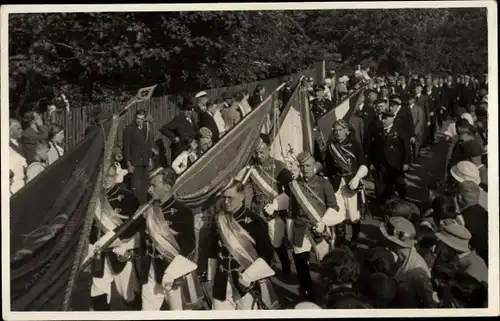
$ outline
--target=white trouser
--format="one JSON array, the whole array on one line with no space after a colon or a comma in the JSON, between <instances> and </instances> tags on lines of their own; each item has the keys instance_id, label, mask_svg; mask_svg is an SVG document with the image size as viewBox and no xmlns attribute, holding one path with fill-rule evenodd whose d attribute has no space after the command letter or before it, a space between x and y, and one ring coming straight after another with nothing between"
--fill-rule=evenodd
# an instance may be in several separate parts
<instances>
[{"instance_id":1,"label":"white trouser","mask_svg":"<svg viewBox=\"0 0 500 321\"><path fill-rule=\"evenodd\" d=\"M137 278L134 272L133 262L127 262L123 270L119 274L115 274L112 269L108 256L105 257L104 266L103 277L99 278L93 277L91 289L91 297L107 294L107 300L109 305L111 297L111 286L114 280L118 294L127 302L132 302L135 298L135 294L138 290L139 287Z\"/></svg>"},{"instance_id":2,"label":"white trouser","mask_svg":"<svg viewBox=\"0 0 500 321\"><path fill-rule=\"evenodd\" d=\"M240 298L235 300L233 295L233 291L238 291L231 286L231 278L229 278L227 283L226 292L226 301L221 301L213 298L212 303L212 310L257 310L258 308L257 303L254 304L254 299L250 293L246 293L245 295Z\"/></svg>"},{"instance_id":3,"label":"white trouser","mask_svg":"<svg viewBox=\"0 0 500 321\"><path fill-rule=\"evenodd\" d=\"M280 217L276 217L276 218L268 222L268 234L270 238L272 245L273 243L274 248L279 248L283 243L283 238L285 235L285 231L286 225L284 220Z\"/></svg>"},{"instance_id":4,"label":"white trouser","mask_svg":"<svg viewBox=\"0 0 500 321\"><path fill-rule=\"evenodd\" d=\"M166 293L165 293L162 285L156 282L154 272L153 261L150 266L148 277L148 281L142 287L142 310L147 311L159 311L164 301L167 300L170 310L183 310L183 305L181 293L181 289L172 289Z\"/></svg>"},{"instance_id":5,"label":"white trouser","mask_svg":"<svg viewBox=\"0 0 500 321\"><path fill-rule=\"evenodd\" d=\"M339 190L345 205L346 214L346 218L352 222L357 222L360 218L360 212L358 204L358 195L357 191L350 190L344 178L342 178Z\"/></svg>"}]
</instances>

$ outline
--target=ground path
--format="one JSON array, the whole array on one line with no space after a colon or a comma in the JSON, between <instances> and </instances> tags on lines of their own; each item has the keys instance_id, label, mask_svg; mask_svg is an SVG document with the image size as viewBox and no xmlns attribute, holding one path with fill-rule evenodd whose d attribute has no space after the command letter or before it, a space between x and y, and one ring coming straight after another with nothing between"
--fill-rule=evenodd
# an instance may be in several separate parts
<instances>
[{"instance_id":1,"label":"ground path","mask_svg":"<svg viewBox=\"0 0 500 321\"><path fill-rule=\"evenodd\" d=\"M416 203L420 207L424 209L429 197L429 187L433 185L444 173L449 147L444 141L442 132L438 132L438 136L437 143L430 147L423 150L418 163L410 171L407 176L407 193L408 199ZM374 242L379 236L378 224L380 223L379 214L376 209L372 208L371 212L373 216L363 219L359 244L356 253L361 259L372 246ZM293 308L293 305L299 300L298 285L295 281L296 277L294 275L292 284L288 284L280 281L279 275L271 279L275 285L275 289L280 299L283 308ZM89 292L90 277L89 273L82 273L77 283L75 291L72 300L73 310L88 311L90 305ZM111 305L113 310L124 310L125 308L122 302L114 296ZM368 201L373 193L373 184L369 179L366 184L368 194ZM313 261L311 267L313 271L313 279L317 279L318 275L318 265ZM292 263L292 273L296 273Z\"/></svg>"}]
</instances>

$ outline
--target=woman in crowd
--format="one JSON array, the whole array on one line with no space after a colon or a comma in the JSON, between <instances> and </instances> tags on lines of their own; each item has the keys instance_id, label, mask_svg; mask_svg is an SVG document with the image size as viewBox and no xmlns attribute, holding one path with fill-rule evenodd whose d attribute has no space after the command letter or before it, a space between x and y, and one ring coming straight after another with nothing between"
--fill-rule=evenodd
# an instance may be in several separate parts
<instances>
[{"instance_id":1,"label":"woman in crowd","mask_svg":"<svg viewBox=\"0 0 500 321\"><path fill-rule=\"evenodd\" d=\"M33 162L29 164L26 170L26 183L30 182L33 179L46 169L48 157L49 147L48 141L42 140L35 145L33 160Z\"/></svg>"},{"instance_id":2,"label":"woman in crowd","mask_svg":"<svg viewBox=\"0 0 500 321\"><path fill-rule=\"evenodd\" d=\"M188 138L185 142L186 146L189 146L187 150L183 151L172 163L172 168L177 175L179 175L185 171L188 168L199 158L200 154L199 145L198 141L194 138Z\"/></svg>"},{"instance_id":3,"label":"woman in crowd","mask_svg":"<svg viewBox=\"0 0 500 321\"><path fill-rule=\"evenodd\" d=\"M64 128L60 125L56 124L52 124L49 129L48 137L49 143L50 148L48 154L48 165L53 163L64 154L64 150L61 146L64 141Z\"/></svg>"}]
</instances>

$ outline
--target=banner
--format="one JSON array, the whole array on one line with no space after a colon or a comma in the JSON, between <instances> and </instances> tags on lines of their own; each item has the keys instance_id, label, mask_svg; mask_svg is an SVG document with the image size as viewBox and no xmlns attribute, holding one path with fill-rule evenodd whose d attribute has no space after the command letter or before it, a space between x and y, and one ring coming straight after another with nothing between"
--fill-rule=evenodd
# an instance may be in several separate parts
<instances>
[{"instance_id":1,"label":"banner","mask_svg":"<svg viewBox=\"0 0 500 321\"><path fill-rule=\"evenodd\" d=\"M102 165L105 138L112 121L106 121L102 128L96 128L78 145L69 153L60 158L10 199L11 308L12 311L58 311L62 309L66 289L68 285L88 207L97 177Z\"/></svg>"},{"instance_id":2,"label":"banner","mask_svg":"<svg viewBox=\"0 0 500 321\"><path fill-rule=\"evenodd\" d=\"M248 162L255 146L255 143L260 135L262 125L265 118L269 113L273 105L274 95L284 84L273 92L255 109L251 112L225 135L211 148L184 172L181 175L177 180L173 188L176 198L192 208L202 206L210 197L218 193L229 178L234 177Z\"/></svg>"},{"instance_id":3,"label":"banner","mask_svg":"<svg viewBox=\"0 0 500 321\"><path fill-rule=\"evenodd\" d=\"M345 119L348 123L357 105L363 101L364 97L364 89L361 89L354 93L341 103L329 112L324 115L317 121L321 136L326 141L330 136L332 132L332 124L338 119Z\"/></svg>"}]
</instances>

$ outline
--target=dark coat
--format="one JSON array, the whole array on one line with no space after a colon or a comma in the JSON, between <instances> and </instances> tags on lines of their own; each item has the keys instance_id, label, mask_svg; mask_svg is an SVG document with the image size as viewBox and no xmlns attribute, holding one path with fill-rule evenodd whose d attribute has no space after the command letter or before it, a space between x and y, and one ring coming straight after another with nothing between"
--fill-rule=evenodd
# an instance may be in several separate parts
<instances>
[{"instance_id":1,"label":"dark coat","mask_svg":"<svg viewBox=\"0 0 500 321\"><path fill-rule=\"evenodd\" d=\"M423 109L425 116L426 123L429 119L429 109L428 98L426 95L422 94L420 97L416 97L415 95L415 105L421 106L420 107Z\"/></svg>"},{"instance_id":2,"label":"dark coat","mask_svg":"<svg viewBox=\"0 0 500 321\"><path fill-rule=\"evenodd\" d=\"M219 130L215 121L213 117L210 113L206 112L202 112L200 115L200 128L205 127L209 129L212 133L212 143L214 144L219 140L220 136Z\"/></svg>"},{"instance_id":3,"label":"dark coat","mask_svg":"<svg viewBox=\"0 0 500 321\"><path fill-rule=\"evenodd\" d=\"M402 134L408 135L408 139L413 136L415 135L413 128L414 128L413 117L410 109L408 106L404 105L403 107L402 105L394 120L394 126L396 126L400 129Z\"/></svg>"},{"instance_id":4,"label":"dark coat","mask_svg":"<svg viewBox=\"0 0 500 321\"><path fill-rule=\"evenodd\" d=\"M255 109L264 99L259 93L255 92L251 95L248 100L249 105L253 108L251 109Z\"/></svg>"},{"instance_id":5,"label":"dark coat","mask_svg":"<svg viewBox=\"0 0 500 321\"><path fill-rule=\"evenodd\" d=\"M179 254L189 259L191 258L195 251L196 244L194 226L194 215L191 209L182 203L172 198L160 205L165 219L171 229L179 233L174 237L180 248ZM163 275L170 262L156 255L153 258L149 254L154 252L151 240L148 235L145 235L143 242L141 245L141 249L146 251L148 254L144 253L141 263L141 279L143 284L147 282L150 268L150 265L153 264L155 279L157 283L161 284Z\"/></svg>"},{"instance_id":6,"label":"dark coat","mask_svg":"<svg viewBox=\"0 0 500 321\"><path fill-rule=\"evenodd\" d=\"M370 154L369 152L370 164L376 165L386 168L388 167L397 171L401 171L404 164L409 164L410 158L410 147L408 135L402 133L401 129L394 125L386 136L383 127L377 128L373 143L372 144Z\"/></svg>"},{"instance_id":7,"label":"dark coat","mask_svg":"<svg viewBox=\"0 0 500 321\"><path fill-rule=\"evenodd\" d=\"M465 227L469 230L472 236L470 243L471 247L487 262L488 256L488 211L481 206L477 204L466 208L462 210L461 214L463 218L465 223Z\"/></svg>"},{"instance_id":8,"label":"dark coat","mask_svg":"<svg viewBox=\"0 0 500 321\"><path fill-rule=\"evenodd\" d=\"M130 191L116 185L107 192L107 198L112 208L120 214L128 217L132 217L139 207L139 202L136 196ZM120 273L124 268L127 262L120 262L117 255L110 250L101 253L100 260L96 260L92 268L92 276L99 278L103 277L104 265L104 261L106 257L108 257L112 268L115 273ZM140 221L136 221L131 228L129 228L123 233L119 237L122 241L130 238L140 231L139 227L141 223ZM89 240L91 244L94 244L98 239L105 234L103 233L95 222L91 228Z\"/></svg>"},{"instance_id":9,"label":"dark coat","mask_svg":"<svg viewBox=\"0 0 500 321\"><path fill-rule=\"evenodd\" d=\"M238 281L239 277L239 264L229 252L221 240L215 223L206 242L210 242L208 258L218 259L218 265L214 280L213 291L213 297L218 300L222 301L226 301L226 287L229 277L229 272L234 282L234 286L242 297L247 292L242 287ZM274 254L274 249L268 235L268 230L267 223L261 217L247 209L244 206L233 215L236 220L249 234L255 241L255 247L257 254L270 265Z\"/></svg>"},{"instance_id":10,"label":"dark coat","mask_svg":"<svg viewBox=\"0 0 500 321\"><path fill-rule=\"evenodd\" d=\"M459 94L459 98L460 98L458 102L460 106L468 108L468 106L472 104L474 100L475 96L475 91L474 86L470 81L467 85L463 84L460 89Z\"/></svg>"},{"instance_id":11,"label":"dark coat","mask_svg":"<svg viewBox=\"0 0 500 321\"><path fill-rule=\"evenodd\" d=\"M160 133L166 136L172 143L171 147L172 149L172 159L174 159L183 151L187 149L185 142L188 138L196 138L198 130L193 120L192 124L183 114L179 114L170 121L170 122L159 129ZM179 142L174 142L175 137L179 137Z\"/></svg>"},{"instance_id":12,"label":"dark coat","mask_svg":"<svg viewBox=\"0 0 500 321\"><path fill-rule=\"evenodd\" d=\"M433 86L432 91L429 91L426 87L426 92L428 107L428 112L434 112L434 116L431 117L437 117L437 113L439 112L441 105L441 93L439 89Z\"/></svg>"},{"instance_id":13,"label":"dark coat","mask_svg":"<svg viewBox=\"0 0 500 321\"><path fill-rule=\"evenodd\" d=\"M291 97L293 93L293 89L291 87L285 86L282 91L281 96L281 98L283 105L282 105L284 109L284 107L287 103L288 101Z\"/></svg>"},{"instance_id":14,"label":"dark coat","mask_svg":"<svg viewBox=\"0 0 500 321\"><path fill-rule=\"evenodd\" d=\"M124 159L129 162L134 166L149 166L149 161L152 157L153 138L152 137L152 127L149 123L145 122L141 130L137 126L135 123L128 125L125 129L123 133L123 141Z\"/></svg>"},{"instance_id":15,"label":"dark coat","mask_svg":"<svg viewBox=\"0 0 500 321\"><path fill-rule=\"evenodd\" d=\"M409 84L405 84L407 85L403 88L400 84L396 88L397 95L398 94L403 102L407 102L410 97L413 96L413 91Z\"/></svg>"}]
</instances>

